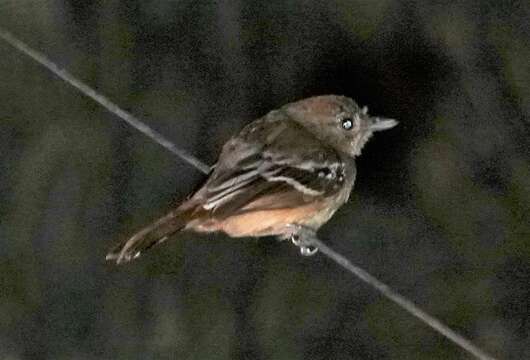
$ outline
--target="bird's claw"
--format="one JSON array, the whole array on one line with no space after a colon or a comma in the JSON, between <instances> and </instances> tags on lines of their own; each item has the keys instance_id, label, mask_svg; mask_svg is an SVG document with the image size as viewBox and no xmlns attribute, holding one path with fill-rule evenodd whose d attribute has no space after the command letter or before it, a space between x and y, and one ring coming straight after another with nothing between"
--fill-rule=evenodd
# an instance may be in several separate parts
<instances>
[{"instance_id":1,"label":"bird's claw","mask_svg":"<svg viewBox=\"0 0 530 360\"><path fill-rule=\"evenodd\" d=\"M291 224L287 226L293 229L293 231L290 236L291 242L300 249L300 254L303 256L312 256L318 252L318 248L313 245L312 239L316 237L315 231L309 228L299 225Z\"/></svg>"},{"instance_id":2,"label":"bird's claw","mask_svg":"<svg viewBox=\"0 0 530 360\"><path fill-rule=\"evenodd\" d=\"M307 257L315 255L318 251L319 250L317 247L311 246L301 246L300 249L300 254L303 256L307 256Z\"/></svg>"}]
</instances>

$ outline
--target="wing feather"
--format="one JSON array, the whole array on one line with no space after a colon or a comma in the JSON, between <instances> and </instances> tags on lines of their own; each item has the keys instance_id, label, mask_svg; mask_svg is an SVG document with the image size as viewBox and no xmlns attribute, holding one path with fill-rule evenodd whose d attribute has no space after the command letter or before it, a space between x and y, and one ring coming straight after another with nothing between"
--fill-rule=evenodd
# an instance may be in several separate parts
<instances>
[{"instance_id":1,"label":"wing feather","mask_svg":"<svg viewBox=\"0 0 530 360\"><path fill-rule=\"evenodd\" d=\"M318 197L331 195L339 191L343 178L343 165L340 155L333 149L323 144L311 134L292 121L273 119L278 124L269 124L265 127L261 122L268 122L265 117L244 128L239 136L229 141L224 148L209 180L195 196L201 197L202 209L207 211L211 217L222 218L249 211L288 208L306 204ZM261 125L259 138L251 129Z\"/></svg>"}]
</instances>

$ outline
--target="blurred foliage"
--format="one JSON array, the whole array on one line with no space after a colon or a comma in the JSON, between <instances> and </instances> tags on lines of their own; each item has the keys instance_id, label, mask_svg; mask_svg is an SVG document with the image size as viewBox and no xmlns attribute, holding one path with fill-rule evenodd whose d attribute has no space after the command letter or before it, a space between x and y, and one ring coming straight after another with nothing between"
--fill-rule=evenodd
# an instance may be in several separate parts
<instances>
[{"instance_id":1,"label":"blurred foliage","mask_svg":"<svg viewBox=\"0 0 530 360\"><path fill-rule=\"evenodd\" d=\"M4 0L0 2L0 24L206 162L213 163L220 146L245 123L289 101L322 93L345 94L370 107L370 112L400 119L400 126L371 140L358 162L359 176L351 200L320 233L337 250L500 358L530 359L530 221L530 68L529 5L521 1L457 1L452 3L399 0L272 1L268 2L164 0L142 1ZM124 267L104 263L105 250L181 200L203 180L202 175L132 129L27 58L0 41L0 289L0 359L47 358L126 359L137 358L222 359L441 359L468 358L463 352L323 257L301 259L293 246L270 239L230 239L222 235L200 236L187 233Z\"/></svg>"}]
</instances>

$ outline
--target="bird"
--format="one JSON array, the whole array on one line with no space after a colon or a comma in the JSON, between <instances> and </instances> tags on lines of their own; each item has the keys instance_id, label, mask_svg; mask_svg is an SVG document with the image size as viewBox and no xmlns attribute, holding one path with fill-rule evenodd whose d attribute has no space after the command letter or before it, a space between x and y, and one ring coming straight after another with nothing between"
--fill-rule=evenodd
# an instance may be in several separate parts
<instances>
[{"instance_id":1,"label":"bird","mask_svg":"<svg viewBox=\"0 0 530 360\"><path fill-rule=\"evenodd\" d=\"M316 233L349 198L356 178L355 159L375 132L390 129L399 123L394 119L370 116L366 106L360 107L352 98L336 95L321 95L307 98L284 105L251 122L224 144L217 161L202 185L184 201L165 215L115 246L106 256L106 260L122 264L137 258L148 249L183 231L202 233L222 232L234 238L272 236L282 239L290 239L299 246L302 255L312 255L318 250L300 241L300 234Z\"/></svg>"}]
</instances>

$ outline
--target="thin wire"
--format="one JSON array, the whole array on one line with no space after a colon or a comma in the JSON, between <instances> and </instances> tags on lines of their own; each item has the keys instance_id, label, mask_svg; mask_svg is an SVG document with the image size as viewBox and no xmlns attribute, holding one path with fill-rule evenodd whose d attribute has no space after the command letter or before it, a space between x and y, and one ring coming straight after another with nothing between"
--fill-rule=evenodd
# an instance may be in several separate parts
<instances>
[{"instance_id":1,"label":"thin wire","mask_svg":"<svg viewBox=\"0 0 530 360\"><path fill-rule=\"evenodd\" d=\"M192 155L180 149L160 134L129 113L121 109L115 104L66 71L61 69L42 54L32 49L24 43L14 37L8 32L0 28L0 37L17 49L42 65L87 96L91 98L129 124L203 173L208 174L210 167ZM474 345L463 336L457 333L439 320L423 311L413 303L361 268L353 264L347 259L329 247L317 238L313 237L307 240L329 258L336 263L375 289L380 293L454 343L479 359L490 360L495 359Z\"/></svg>"},{"instance_id":2,"label":"thin wire","mask_svg":"<svg viewBox=\"0 0 530 360\"><path fill-rule=\"evenodd\" d=\"M161 134L151 128L130 113L124 110L104 96L97 92L85 83L71 74L66 70L60 68L41 53L31 48L4 29L0 28L0 37L12 46L43 66L85 95L97 102L110 112L114 114L127 123L168 150L193 166L197 169L205 174L209 173L210 167L195 157L184 150L176 146Z\"/></svg>"},{"instance_id":3,"label":"thin wire","mask_svg":"<svg viewBox=\"0 0 530 360\"><path fill-rule=\"evenodd\" d=\"M495 359L474 345L463 336L454 331L438 319L430 315L422 310L412 302L393 290L388 286L361 268L353 264L346 258L329 247L317 238L308 239L310 244L316 247L332 260L378 291L384 296L389 299L408 312L462 348L479 359L490 360Z\"/></svg>"}]
</instances>

